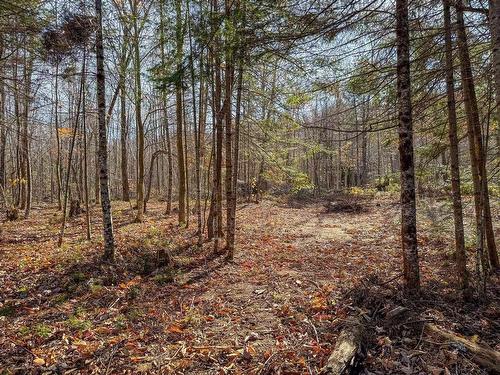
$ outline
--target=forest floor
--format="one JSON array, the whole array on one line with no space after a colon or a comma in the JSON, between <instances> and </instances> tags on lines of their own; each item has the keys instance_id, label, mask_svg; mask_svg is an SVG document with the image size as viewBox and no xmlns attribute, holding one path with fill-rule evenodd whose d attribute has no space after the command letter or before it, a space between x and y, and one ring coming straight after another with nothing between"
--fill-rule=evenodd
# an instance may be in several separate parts
<instances>
[{"instance_id":1,"label":"forest floor","mask_svg":"<svg viewBox=\"0 0 500 375\"><path fill-rule=\"evenodd\" d=\"M208 242L202 250L187 246L194 241L194 223L187 229L178 229L175 214L164 216L164 203L150 202L144 223L133 223L134 212L128 203L113 202L118 261L113 266L100 263L101 241L85 241L84 215L69 221L65 242L60 249L56 245L61 220L53 207L36 208L28 220L4 223L0 243L0 373L131 374L141 373L216 374L316 374L324 365L347 318L360 314L370 331L360 372L368 374L485 374L462 346L439 342L423 333L423 323L430 322L500 351L500 286L498 274L491 276L487 303L463 303L455 290L450 219L440 216L440 211L447 212L439 202L428 202L419 211L419 237L423 294L417 299L409 299L402 294L399 207L396 199L389 196L362 200L363 211L356 213L326 213L322 203L294 204L273 200L239 205L237 215L237 249L234 262L228 263L222 257L212 255L212 246ZM155 270L152 266L156 249L169 246L175 259L175 268ZM93 207L93 237L101 239L97 207ZM395 317L390 312L400 305L409 309ZM500 223L498 209L495 205L495 223Z\"/></svg>"}]
</instances>

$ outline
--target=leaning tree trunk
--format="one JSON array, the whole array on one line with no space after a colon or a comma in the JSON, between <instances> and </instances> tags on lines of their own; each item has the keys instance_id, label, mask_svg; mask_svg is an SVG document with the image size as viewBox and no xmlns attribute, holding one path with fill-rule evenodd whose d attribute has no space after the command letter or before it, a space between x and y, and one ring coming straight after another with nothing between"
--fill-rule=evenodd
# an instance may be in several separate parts
<instances>
[{"instance_id":1,"label":"leaning tree trunk","mask_svg":"<svg viewBox=\"0 0 500 375\"><path fill-rule=\"evenodd\" d=\"M485 153L483 146L477 101L474 83L463 14L463 8L462 1L458 0L456 4L457 28L457 41L460 58L461 74L465 109L467 117L469 143L469 147L471 158L471 165L474 187L474 192L476 215L476 222L478 241L478 253L483 254L483 238L485 233L490 263L492 267L497 268L500 266L497 252L492 223L489 200ZM482 256L483 260L483 266L487 268L488 264L486 257Z\"/></svg>"},{"instance_id":2,"label":"leaning tree trunk","mask_svg":"<svg viewBox=\"0 0 500 375\"><path fill-rule=\"evenodd\" d=\"M107 149L106 114L104 64L103 35L102 34L102 0L96 0L95 5L98 24L96 35L96 58L97 72L96 79L97 93L98 115L99 143L98 153L99 167L100 194L103 220L104 248L104 259L108 261L114 261L114 241L112 215L108 182Z\"/></svg>"},{"instance_id":3,"label":"leaning tree trunk","mask_svg":"<svg viewBox=\"0 0 500 375\"><path fill-rule=\"evenodd\" d=\"M412 118L411 90L410 69L408 13L408 0L396 0L396 25L397 47L397 94L398 100L400 172L402 221L401 231L403 251L403 259L404 277L407 289L411 292L418 292L420 286L419 265L417 242L416 215L415 184Z\"/></svg>"},{"instance_id":4,"label":"leaning tree trunk","mask_svg":"<svg viewBox=\"0 0 500 375\"><path fill-rule=\"evenodd\" d=\"M466 257L464 236L463 215L462 202L460 188L459 154L457 130L456 102L454 91L453 54L451 21L449 0L443 0L445 43L445 61L446 79L447 99L448 119L450 150L450 165L453 205L455 237L455 251L456 257L457 275L459 279L459 287L466 299L470 298L469 287L469 277L466 265Z\"/></svg>"}]
</instances>

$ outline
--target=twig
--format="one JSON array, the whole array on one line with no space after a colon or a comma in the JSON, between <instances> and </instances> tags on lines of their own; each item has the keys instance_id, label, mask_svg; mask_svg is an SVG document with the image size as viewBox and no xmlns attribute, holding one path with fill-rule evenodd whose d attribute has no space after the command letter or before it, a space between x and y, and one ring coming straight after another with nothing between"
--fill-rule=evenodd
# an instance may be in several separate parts
<instances>
[{"instance_id":1,"label":"twig","mask_svg":"<svg viewBox=\"0 0 500 375\"><path fill-rule=\"evenodd\" d=\"M387 284L397 279L398 279L403 276L403 273L401 273L397 275L386 281L382 283L376 284L378 286L382 286Z\"/></svg>"},{"instance_id":2,"label":"twig","mask_svg":"<svg viewBox=\"0 0 500 375\"><path fill-rule=\"evenodd\" d=\"M305 321L311 325L314 331L314 332L316 339L316 341L319 345L319 338L317 330L313 323L307 318L305 318Z\"/></svg>"},{"instance_id":3,"label":"twig","mask_svg":"<svg viewBox=\"0 0 500 375\"><path fill-rule=\"evenodd\" d=\"M112 360L114 356L118 350L119 346L127 339L124 339L122 340L113 346L106 368L105 375L107 375L109 372L112 361Z\"/></svg>"}]
</instances>

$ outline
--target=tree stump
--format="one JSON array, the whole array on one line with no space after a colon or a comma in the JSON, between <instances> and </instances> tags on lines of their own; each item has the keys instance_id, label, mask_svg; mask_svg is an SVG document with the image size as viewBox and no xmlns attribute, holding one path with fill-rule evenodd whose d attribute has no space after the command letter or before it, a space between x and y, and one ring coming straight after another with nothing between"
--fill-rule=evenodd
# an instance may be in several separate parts
<instances>
[{"instance_id":1,"label":"tree stump","mask_svg":"<svg viewBox=\"0 0 500 375\"><path fill-rule=\"evenodd\" d=\"M72 200L70 204L69 218L70 217L74 217L80 215L83 211L83 210L80 205L80 201L78 200Z\"/></svg>"},{"instance_id":2,"label":"tree stump","mask_svg":"<svg viewBox=\"0 0 500 375\"><path fill-rule=\"evenodd\" d=\"M6 217L8 221L14 221L18 219L19 217L19 210L15 207L10 207L12 208L7 208L6 213Z\"/></svg>"}]
</instances>

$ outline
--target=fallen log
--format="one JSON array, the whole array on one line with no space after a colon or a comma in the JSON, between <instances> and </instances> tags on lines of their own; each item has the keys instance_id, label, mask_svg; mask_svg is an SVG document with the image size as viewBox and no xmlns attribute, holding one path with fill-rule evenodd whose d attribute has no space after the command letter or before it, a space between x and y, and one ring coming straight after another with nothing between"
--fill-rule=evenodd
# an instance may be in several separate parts
<instances>
[{"instance_id":1,"label":"fallen log","mask_svg":"<svg viewBox=\"0 0 500 375\"><path fill-rule=\"evenodd\" d=\"M347 322L345 327L341 332L337 340L334 348L327 361L326 365L321 369L320 374L325 375L335 375L348 374L355 367L357 358L360 352L365 329L360 318L353 318Z\"/></svg>"},{"instance_id":2,"label":"fallen log","mask_svg":"<svg viewBox=\"0 0 500 375\"><path fill-rule=\"evenodd\" d=\"M457 343L467 349L473 356L471 360L484 367L496 374L500 374L500 352L496 351L485 345L479 344L438 327L433 324L428 323L424 325L424 331L428 334L437 338L444 340L449 344Z\"/></svg>"}]
</instances>

